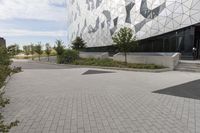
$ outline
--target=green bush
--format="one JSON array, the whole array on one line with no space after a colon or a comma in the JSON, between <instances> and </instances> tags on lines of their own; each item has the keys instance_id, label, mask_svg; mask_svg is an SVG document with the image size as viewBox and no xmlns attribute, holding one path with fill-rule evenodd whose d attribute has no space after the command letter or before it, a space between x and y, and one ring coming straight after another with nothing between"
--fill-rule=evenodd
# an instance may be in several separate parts
<instances>
[{"instance_id":1,"label":"green bush","mask_svg":"<svg viewBox=\"0 0 200 133\"><path fill-rule=\"evenodd\" d=\"M68 64L73 62L79 58L79 54L78 51L67 49L69 50L65 50L62 54L62 55L58 57L58 63L63 64Z\"/></svg>"},{"instance_id":2,"label":"green bush","mask_svg":"<svg viewBox=\"0 0 200 133\"><path fill-rule=\"evenodd\" d=\"M4 84L4 82L8 75L10 75L11 71L12 70L8 67L4 65L0 65L0 89Z\"/></svg>"},{"instance_id":3,"label":"green bush","mask_svg":"<svg viewBox=\"0 0 200 133\"><path fill-rule=\"evenodd\" d=\"M1 47L0 48L0 89L3 86L5 81L7 77L12 71L9 67L10 63L10 58L8 54L6 49ZM14 126L18 126L16 125L20 122L18 121L17 121L5 124L2 113L0 111L0 132L7 133L5 132L9 132L9 130ZM0 92L0 109L4 107L5 107L6 104L9 104L9 99L3 97L4 93L2 92Z\"/></svg>"},{"instance_id":4,"label":"green bush","mask_svg":"<svg viewBox=\"0 0 200 133\"><path fill-rule=\"evenodd\" d=\"M11 71L12 70L8 67L10 64L10 58L8 54L6 49L2 47L0 47L0 88L3 86L4 82L8 75L10 75Z\"/></svg>"},{"instance_id":5,"label":"green bush","mask_svg":"<svg viewBox=\"0 0 200 133\"><path fill-rule=\"evenodd\" d=\"M10 59L9 54L8 54L6 49L2 47L0 47L0 65L10 65Z\"/></svg>"}]
</instances>

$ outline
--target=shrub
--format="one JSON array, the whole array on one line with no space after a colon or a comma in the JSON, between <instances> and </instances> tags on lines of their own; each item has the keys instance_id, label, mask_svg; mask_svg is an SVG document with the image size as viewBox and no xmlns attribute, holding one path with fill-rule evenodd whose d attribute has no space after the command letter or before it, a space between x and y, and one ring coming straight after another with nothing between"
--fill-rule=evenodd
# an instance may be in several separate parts
<instances>
[{"instance_id":1,"label":"shrub","mask_svg":"<svg viewBox=\"0 0 200 133\"><path fill-rule=\"evenodd\" d=\"M79 58L79 54L78 51L72 50L68 50L70 49L66 50L65 50L61 56L59 56L58 61L59 63L64 64L68 64L73 62Z\"/></svg>"},{"instance_id":2,"label":"shrub","mask_svg":"<svg viewBox=\"0 0 200 133\"><path fill-rule=\"evenodd\" d=\"M16 67L14 66L13 70L12 68L12 73L17 73L22 72L22 68L20 67Z\"/></svg>"},{"instance_id":3,"label":"shrub","mask_svg":"<svg viewBox=\"0 0 200 133\"><path fill-rule=\"evenodd\" d=\"M6 49L1 47L0 48L0 89L3 86L6 79L9 74L10 76L11 70L9 67L10 61L9 56ZM19 121L11 122L12 123L7 123L5 124L2 113L0 111L0 132L6 133L4 132L9 132L9 130L14 126L18 126L16 125L20 122ZM0 109L4 107L5 107L6 104L9 104L9 99L3 97L4 93L2 92L0 92Z\"/></svg>"},{"instance_id":4,"label":"shrub","mask_svg":"<svg viewBox=\"0 0 200 133\"><path fill-rule=\"evenodd\" d=\"M2 47L0 47L0 65L7 65L5 66L10 65L10 58L8 54L6 49Z\"/></svg>"},{"instance_id":5,"label":"shrub","mask_svg":"<svg viewBox=\"0 0 200 133\"><path fill-rule=\"evenodd\" d=\"M0 89L4 84L4 82L8 75L10 75L11 71L12 70L8 67L4 65L0 65Z\"/></svg>"},{"instance_id":6,"label":"shrub","mask_svg":"<svg viewBox=\"0 0 200 133\"><path fill-rule=\"evenodd\" d=\"M127 64L124 62L115 61L111 59L100 59L88 58L86 59L82 59L76 60L72 63L75 65L81 65L96 66L114 67L124 68L128 68L143 69L160 69L165 67L161 66L160 66L152 64L141 64L127 63Z\"/></svg>"}]
</instances>

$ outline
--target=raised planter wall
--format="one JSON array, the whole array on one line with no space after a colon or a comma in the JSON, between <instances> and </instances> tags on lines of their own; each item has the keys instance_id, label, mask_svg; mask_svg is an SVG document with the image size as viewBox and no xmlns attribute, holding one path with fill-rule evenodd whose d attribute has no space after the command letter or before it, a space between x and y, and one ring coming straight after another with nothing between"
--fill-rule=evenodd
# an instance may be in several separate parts
<instances>
[{"instance_id":1,"label":"raised planter wall","mask_svg":"<svg viewBox=\"0 0 200 133\"><path fill-rule=\"evenodd\" d=\"M109 53L107 52L80 52L79 55L81 58L91 58L102 59L109 58Z\"/></svg>"},{"instance_id":2,"label":"raised planter wall","mask_svg":"<svg viewBox=\"0 0 200 133\"><path fill-rule=\"evenodd\" d=\"M159 65L170 68L171 70L175 70L174 69L178 64L181 54L179 53L128 53L127 56L127 62L129 63L146 64L152 64ZM115 55L114 54L113 60L119 61L123 61L125 60L124 53L119 53Z\"/></svg>"}]
</instances>

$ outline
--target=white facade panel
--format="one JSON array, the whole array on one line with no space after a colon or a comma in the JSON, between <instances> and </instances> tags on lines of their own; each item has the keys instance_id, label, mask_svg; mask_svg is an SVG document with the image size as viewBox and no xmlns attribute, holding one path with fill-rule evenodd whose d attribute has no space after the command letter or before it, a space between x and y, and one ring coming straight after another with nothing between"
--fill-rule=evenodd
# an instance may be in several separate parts
<instances>
[{"instance_id":1,"label":"white facade panel","mask_svg":"<svg viewBox=\"0 0 200 133\"><path fill-rule=\"evenodd\" d=\"M158 35L175 30L195 24L200 22L200 0L67 0L68 26L68 38L70 42L77 36L82 37L87 43L87 47L95 47L111 45L112 43L112 35L120 28L126 26L132 28L134 32L137 39L139 40Z\"/></svg>"}]
</instances>

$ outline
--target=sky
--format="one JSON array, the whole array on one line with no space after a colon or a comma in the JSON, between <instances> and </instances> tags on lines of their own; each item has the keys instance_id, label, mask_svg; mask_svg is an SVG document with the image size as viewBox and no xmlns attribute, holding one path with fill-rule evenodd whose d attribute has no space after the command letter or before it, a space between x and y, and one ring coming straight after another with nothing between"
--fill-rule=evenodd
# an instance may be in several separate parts
<instances>
[{"instance_id":1,"label":"sky","mask_svg":"<svg viewBox=\"0 0 200 133\"><path fill-rule=\"evenodd\" d=\"M22 46L22 45L26 45L31 43L35 43L42 42L43 44L48 43L49 43L53 46L56 39L60 39L67 43L67 25L66 18L67 20L66 9L66 0L0 0L0 37L4 37L6 39L7 45L11 45L15 43L16 43Z\"/></svg>"}]
</instances>

